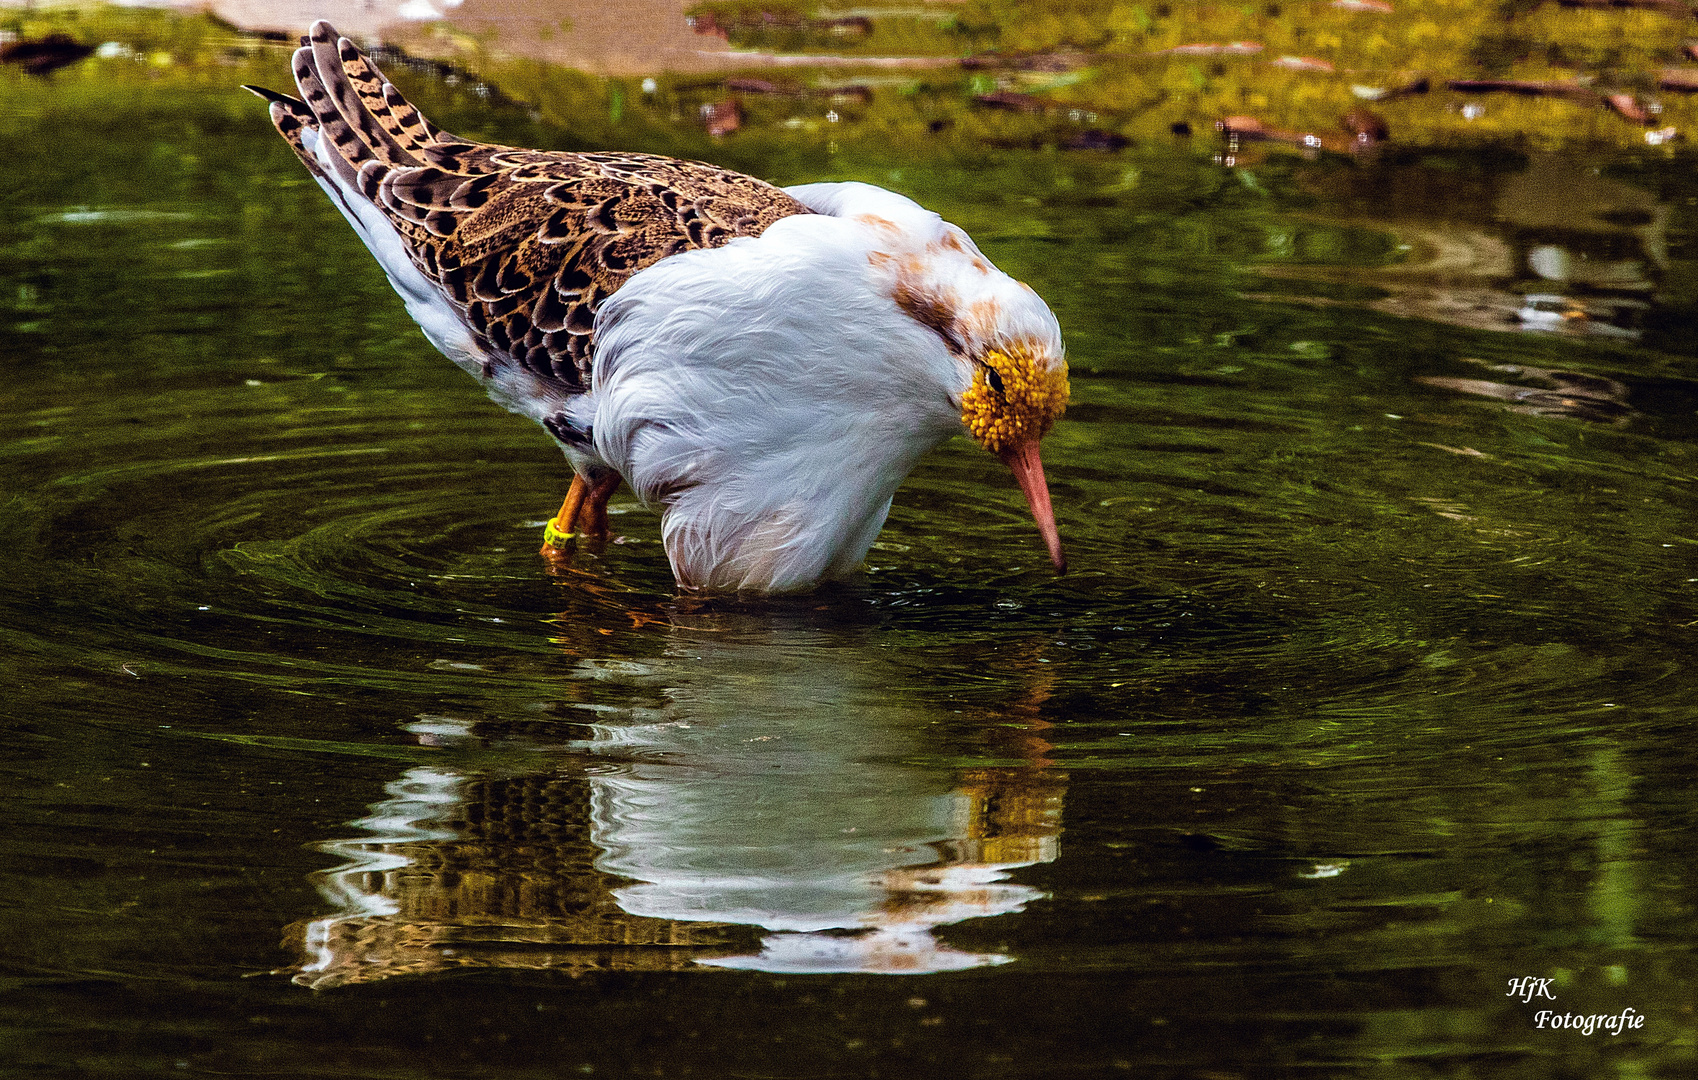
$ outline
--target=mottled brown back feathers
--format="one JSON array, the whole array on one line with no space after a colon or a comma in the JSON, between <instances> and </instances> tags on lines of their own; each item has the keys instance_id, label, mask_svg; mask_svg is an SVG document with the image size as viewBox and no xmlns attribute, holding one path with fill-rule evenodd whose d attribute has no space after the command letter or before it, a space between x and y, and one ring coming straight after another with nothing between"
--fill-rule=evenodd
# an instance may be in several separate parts
<instances>
[{"instance_id":1,"label":"mottled brown back feathers","mask_svg":"<svg viewBox=\"0 0 1698 1080\"><path fill-rule=\"evenodd\" d=\"M509 148L461 139L432 127L354 44L320 21L294 56L294 73L305 102L250 87L272 102L272 121L312 172L322 175L323 167L302 141L302 128L314 127L336 152L330 165L341 180L378 206L401 235L411 260L451 301L486 353L486 371L512 363L579 393L590 386L595 312L637 271L682 250L717 247L739 236L757 236L780 217L809 212L787 194L765 182L709 165L643 154L550 152Z\"/></svg>"}]
</instances>

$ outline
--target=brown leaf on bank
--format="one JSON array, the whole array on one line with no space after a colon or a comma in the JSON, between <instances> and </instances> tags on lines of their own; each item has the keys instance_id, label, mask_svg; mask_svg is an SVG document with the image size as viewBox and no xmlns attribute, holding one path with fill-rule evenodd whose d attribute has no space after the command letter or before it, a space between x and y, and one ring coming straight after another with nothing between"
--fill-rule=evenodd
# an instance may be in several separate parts
<instances>
[{"instance_id":1,"label":"brown leaf on bank","mask_svg":"<svg viewBox=\"0 0 1698 1080\"><path fill-rule=\"evenodd\" d=\"M1258 54L1265 48L1260 42L1239 41L1227 43L1194 43L1153 51L1148 55L1201 56L1246 56Z\"/></svg>"},{"instance_id":2,"label":"brown leaf on bank","mask_svg":"<svg viewBox=\"0 0 1698 1080\"><path fill-rule=\"evenodd\" d=\"M1659 73L1658 87L1665 90L1684 92L1698 92L1698 69L1666 68Z\"/></svg>"},{"instance_id":3,"label":"brown leaf on bank","mask_svg":"<svg viewBox=\"0 0 1698 1080\"><path fill-rule=\"evenodd\" d=\"M1390 138L1389 126L1383 117L1363 107L1357 107L1348 111L1341 119L1342 126L1358 147L1366 147L1385 141Z\"/></svg>"},{"instance_id":4,"label":"brown leaf on bank","mask_svg":"<svg viewBox=\"0 0 1698 1080\"><path fill-rule=\"evenodd\" d=\"M1315 58L1295 56L1282 56L1270 62L1272 66L1294 71L1312 73L1331 74L1336 72L1334 65L1327 61Z\"/></svg>"},{"instance_id":5,"label":"brown leaf on bank","mask_svg":"<svg viewBox=\"0 0 1698 1080\"><path fill-rule=\"evenodd\" d=\"M1618 93L1605 95L1604 103L1613 111L1632 122L1647 126L1654 122L1654 116L1630 94Z\"/></svg>"}]
</instances>

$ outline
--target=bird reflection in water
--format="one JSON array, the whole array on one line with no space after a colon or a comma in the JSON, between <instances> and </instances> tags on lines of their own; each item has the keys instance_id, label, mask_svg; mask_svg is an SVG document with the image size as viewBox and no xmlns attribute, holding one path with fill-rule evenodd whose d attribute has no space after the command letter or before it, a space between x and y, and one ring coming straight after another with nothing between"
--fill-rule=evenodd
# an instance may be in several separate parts
<instances>
[{"instance_id":1,"label":"bird reflection in water","mask_svg":"<svg viewBox=\"0 0 1698 1080\"><path fill-rule=\"evenodd\" d=\"M1012 956L951 948L934 931L960 921L1018 912L1043 893L1008 879L1011 870L1057 858L1065 778L1049 767L1042 714L1050 671L1032 655L1006 661L1025 680L1008 703L973 718L902 690L911 672L859 629L825 628L796 616L700 611L673 616L663 654L647 661L598 660L584 650L597 631L579 631L562 643L577 659L572 707L594 721L573 726L570 765L530 776L416 767L387 786L390 797L354 825L369 835L320 845L346 862L315 879L337 913L292 926L290 940L302 956L294 981L314 988L467 967L525 967L569 970L675 969L698 964L769 971L924 973L1008 962ZM918 763L943 752L934 732L977 719L994 743L980 752L1003 764L964 769ZM409 726L428 745L490 744L479 726L436 716Z\"/></svg>"}]
</instances>

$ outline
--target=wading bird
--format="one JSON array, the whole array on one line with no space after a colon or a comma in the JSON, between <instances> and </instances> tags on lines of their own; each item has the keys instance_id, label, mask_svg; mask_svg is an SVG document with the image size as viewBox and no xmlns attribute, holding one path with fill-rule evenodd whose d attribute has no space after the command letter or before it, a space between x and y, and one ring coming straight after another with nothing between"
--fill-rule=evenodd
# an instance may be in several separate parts
<instances>
[{"instance_id":1,"label":"wading bird","mask_svg":"<svg viewBox=\"0 0 1698 1080\"><path fill-rule=\"evenodd\" d=\"M575 473L567 500L546 531L545 555L579 535L606 536L606 503L622 481L661 512L664 546L680 586L721 590L787 591L854 572L884 524L894 492L925 452L963 430L1013 469L1057 570L1066 567L1037 445L1067 404L1068 384L1058 321L1037 294L992 266L963 231L900 195L862 183L816 183L784 189L711 165L637 153L536 151L475 142L438 130L411 105L354 44L320 20L292 58L301 99L247 86L269 102L272 121L370 249L432 345L481 381L495 401L540 423L562 448Z\"/></svg>"}]
</instances>

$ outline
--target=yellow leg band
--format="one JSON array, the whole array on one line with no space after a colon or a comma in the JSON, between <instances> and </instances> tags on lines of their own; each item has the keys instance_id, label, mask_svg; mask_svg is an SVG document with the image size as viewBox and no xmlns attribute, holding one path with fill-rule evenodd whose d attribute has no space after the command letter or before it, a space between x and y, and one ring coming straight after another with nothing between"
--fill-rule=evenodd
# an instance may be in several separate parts
<instances>
[{"instance_id":1,"label":"yellow leg band","mask_svg":"<svg viewBox=\"0 0 1698 1080\"><path fill-rule=\"evenodd\" d=\"M576 537L575 533L561 529L559 519L551 519L545 526L545 544L560 548L568 546Z\"/></svg>"}]
</instances>

